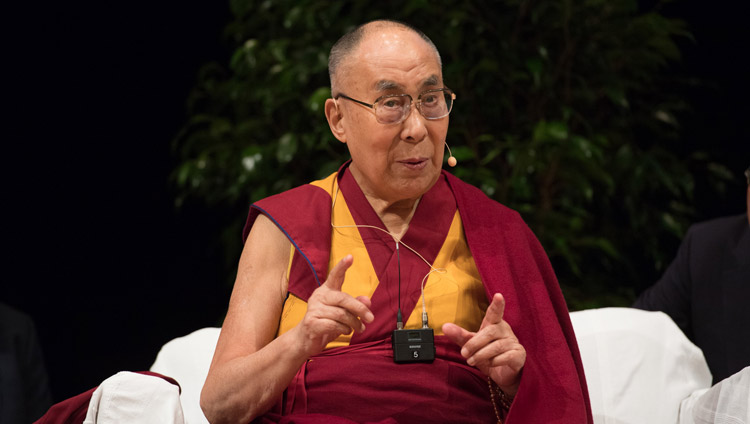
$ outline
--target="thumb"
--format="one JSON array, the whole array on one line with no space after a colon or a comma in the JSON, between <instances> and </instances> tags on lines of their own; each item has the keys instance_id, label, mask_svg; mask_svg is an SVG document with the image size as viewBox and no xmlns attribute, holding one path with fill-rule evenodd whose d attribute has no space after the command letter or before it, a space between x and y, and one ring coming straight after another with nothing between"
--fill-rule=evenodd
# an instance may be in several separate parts
<instances>
[{"instance_id":1,"label":"thumb","mask_svg":"<svg viewBox=\"0 0 750 424\"><path fill-rule=\"evenodd\" d=\"M470 332L459 326L455 324L451 323L445 323L442 327L443 334L450 340L460 347L464 347L462 346L476 334L471 332Z\"/></svg>"},{"instance_id":2,"label":"thumb","mask_svg":"<svg viewBox=\"0 0 750 424\"><path fill-rule=\"evenodd\" d=\"M340 291L344 281L345 277L346 270L353 264L353 259L352 255L347 255L337 263L329 274L328 279L322 285L332 290Z\"/></svg>"}]
</instances>

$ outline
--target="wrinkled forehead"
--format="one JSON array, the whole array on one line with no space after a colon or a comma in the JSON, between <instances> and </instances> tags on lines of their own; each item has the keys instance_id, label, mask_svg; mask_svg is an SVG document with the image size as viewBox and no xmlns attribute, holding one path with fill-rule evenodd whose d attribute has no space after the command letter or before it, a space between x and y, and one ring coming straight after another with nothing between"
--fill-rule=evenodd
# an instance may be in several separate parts
<instances>
[{"instance_id":1,"label":"wrinkled forehead","mask_svg":"<svg viewBox=\"0 0 750 424\"><path fill-rule=\"evenodd\" d=\"M405 90L411 86L422 88L428 88L442 86L442 72L439 57L434 48L417 34L410 30L397 27L368 30L357 47L347 58L343 64L340 81L345 86L365 86L368 90L383 91Z\"/></svg>"}]
</instances>

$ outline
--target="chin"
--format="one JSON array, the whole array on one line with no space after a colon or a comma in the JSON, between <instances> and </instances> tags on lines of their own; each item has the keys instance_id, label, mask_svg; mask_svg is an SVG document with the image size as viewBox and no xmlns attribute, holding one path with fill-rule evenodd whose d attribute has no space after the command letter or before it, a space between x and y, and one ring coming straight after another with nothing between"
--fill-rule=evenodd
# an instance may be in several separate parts
<instances>
[{"instance_id":1,"label":"chin","mask_svg":"<svg viewBox=\"0 0 750 424\"><path fill-rule=\"evenodd\" d=\"M409 198L416 198L420 197L424 194L431 189L436 182L439 176L439 171L428 175L422 176L414 181L406 187L404 191L410 193Z\"/></svg>"}]
</instances>

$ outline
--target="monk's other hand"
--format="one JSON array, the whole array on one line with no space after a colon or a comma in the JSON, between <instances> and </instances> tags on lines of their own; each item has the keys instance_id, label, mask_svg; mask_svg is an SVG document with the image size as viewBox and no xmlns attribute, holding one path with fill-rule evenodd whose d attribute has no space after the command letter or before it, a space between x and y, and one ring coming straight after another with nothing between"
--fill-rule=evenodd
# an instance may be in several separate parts
<instances>
[{"instance_id":1,"label":"monk's other hand","mask_svg":"<svg viewBox=\"0 0 750 424\"><path fill-rule=\"evenodd\" d=\"M313 292L308 300L307 311L303 319L297 327L299 336L302 340L304 350L309 357L322 351L328 343L334 340L341 334L348 334L354 331L362 333L365 329L365 324L374 321L374 316L370 310L371 304L369 297L365 296L354 297L341 291L347 269L353 264L352 255L348 255L335 265L325 282Z\"/></svg>"},{"instance_id":2,"label":"monk's other hand","mask_svg":"<svg viewBox=\"0 0 750 424\"><path fill-rule=\"evenodd\" d=\"M470 332L459 326L451 323L444 324L442 328L444 334L461 348L461 355L467 359L468 364L474 366L487 375L509 396L515 396L520 382L520 374L526 360L526 352L524 348L519 342L511 327L503 318L505 306L505 299L500 293L496 293L493 297L492 301L487 310L479 331L475 332Z\"/></svg>"}]
</instances>

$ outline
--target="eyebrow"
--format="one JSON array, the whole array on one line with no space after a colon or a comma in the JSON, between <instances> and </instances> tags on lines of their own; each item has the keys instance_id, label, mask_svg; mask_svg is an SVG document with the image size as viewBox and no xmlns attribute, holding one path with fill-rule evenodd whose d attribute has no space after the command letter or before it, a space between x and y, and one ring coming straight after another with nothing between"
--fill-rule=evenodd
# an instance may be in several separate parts
<instances>
[{"instance_id":1,"label":"eyebrow","mask_svg":"<svg viewBox=\"0 0 750 424\"><path fill-rule=\"evenodd\" d=\"M375 89L378 91L385 91L394 90L398 89L405 92L405 87L397 82L389 80L381 80L375 83ZM422 82L421 87L424 88L430 86L434 86L438 85L438 76L433 74Z\"/></svg>"},{"instance_id":2,"label":"eyebrow","mask_svg":"<svg viewBox=\"0 0 750 424\"><path fill-rule=\"evenodd\" d=\"M437 75L433 74L425 80L422 84L422 88L425 88L429 86L433 86L438 85L439 80L438 79Z\"/></svg>"}]
</instances>

